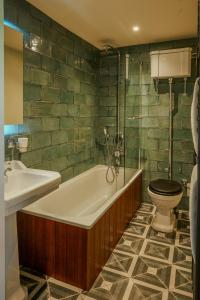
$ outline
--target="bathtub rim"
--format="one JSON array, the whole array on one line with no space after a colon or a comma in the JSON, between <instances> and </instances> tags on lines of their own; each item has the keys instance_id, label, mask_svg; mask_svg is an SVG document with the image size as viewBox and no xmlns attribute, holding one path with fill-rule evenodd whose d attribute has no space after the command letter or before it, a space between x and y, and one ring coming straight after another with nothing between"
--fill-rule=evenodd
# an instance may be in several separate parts
<instances>
[{"instance_id":1,"label":"bathtub rim","mask_svg":"<svg viewBox=\"0 0 200 300\"><path fill-rule=\"evenodd\" d=\"M112 195L97 211L89 216L80 216L66 217L66 219L61 216L57 215L53 215L52 213L48 213L43 210L34 207L40 200L41 202L44 197L48 197L49 194L43 197L39 199L35 202L23 208L21 212L42 218L74 226L85 229L91 229L97 222L123 193L128 188L130 184L134 182L142 172L142 169L134 169L135 171L134 173L123 187ZM60 189L65 187L62 186L67 186L81 178L81 177L86 176L93 171L100 168L104 169L108 166L99 164L64 182L60 184L59 188L50 193L50 194L55 193Z\"/></svg>"}]
</instances>

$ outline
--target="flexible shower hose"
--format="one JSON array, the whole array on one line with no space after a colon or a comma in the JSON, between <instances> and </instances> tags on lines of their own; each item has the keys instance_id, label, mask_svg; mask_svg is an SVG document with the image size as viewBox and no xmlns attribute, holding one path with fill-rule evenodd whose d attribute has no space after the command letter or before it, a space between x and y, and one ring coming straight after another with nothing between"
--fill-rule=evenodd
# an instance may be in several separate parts
<instances>
[{"instance_id":1,"label":"flexible shower hose","mask_svg":"<svg viewBox=\"0 0 200 300\"><path fill-rule=\"evenodd\" d=\"M108 139L106 136L106 140L107 156L107 162L108 166L106 174L106 179L107 183L113 183L115 180L115 170L113 166L112 165L111 157L108 143ZM111 171L112 177L112 179L109 179L109 171Z\"/></svg>"}]
</instances>

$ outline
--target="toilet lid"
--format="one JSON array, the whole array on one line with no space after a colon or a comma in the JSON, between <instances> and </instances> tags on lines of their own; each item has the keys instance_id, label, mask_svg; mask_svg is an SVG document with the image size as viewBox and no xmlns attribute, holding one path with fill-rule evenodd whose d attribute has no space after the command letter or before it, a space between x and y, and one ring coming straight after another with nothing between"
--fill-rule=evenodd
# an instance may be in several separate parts
<instances>
[{"instance_id":1,"label":"toilet lid","mask_svg":"<svg viewBox=\"0 0 200 300\"><path fill-rule=\"evenodd\" d=\"M161 195L165 195L167 196L180 194L182 191L182 187L180 183L176 181L164 179L156 179L158 180L151 181L149 187L149 188L151 191Z\"/></svg>"}]
</instances>

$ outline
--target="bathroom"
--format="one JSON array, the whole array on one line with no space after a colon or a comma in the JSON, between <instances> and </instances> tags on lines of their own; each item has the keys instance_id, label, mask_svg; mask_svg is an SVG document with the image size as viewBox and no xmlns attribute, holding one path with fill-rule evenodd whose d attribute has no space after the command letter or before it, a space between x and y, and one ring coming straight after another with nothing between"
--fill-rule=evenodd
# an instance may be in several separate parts
<instances>
[{"instance_id":1,"label":"bathroom","mask_svg":"<svg viewBox=\"0 0 200 300\"><path fill-rule=\"evenodd\" d=\"M74 1L10 0L0 0L0 79L0 161L1 165L0 180L1 185L0 214L1 233L0 238L0 300L44 299L127 300L149 299L176 300L200 299L198 290L200 257L200 246L197 236L200 225L197 185L198 152L197 137L198 121L199 47L198 0L192 0L136 0L100 2L88 0L78 4ZM17 60L10 55L14 46Z\"/></svg>"}]
</instances>

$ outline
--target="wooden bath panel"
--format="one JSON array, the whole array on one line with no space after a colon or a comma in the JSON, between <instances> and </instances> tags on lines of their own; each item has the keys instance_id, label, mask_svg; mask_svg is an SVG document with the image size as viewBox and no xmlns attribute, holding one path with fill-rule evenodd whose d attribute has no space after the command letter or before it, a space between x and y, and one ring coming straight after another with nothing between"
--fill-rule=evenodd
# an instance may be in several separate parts
<instances>
[{"instance_id":1,"label":"wooden bath panel","mask_svg":"<svg viewBox=\"0 0 200 300\"><path fill-rule=\"evenodd\" d=\"M61 281L77 286L85 290L89 290L116 245L141 202L141 189L142 175L140 174L135 180L117 200L113 204L97 222L92 228L86 229L39 217L28 214L22 212L18 212L18 226L19 254L20 264L26 267L32 268Z\"/></svg>"}]
</instances>

